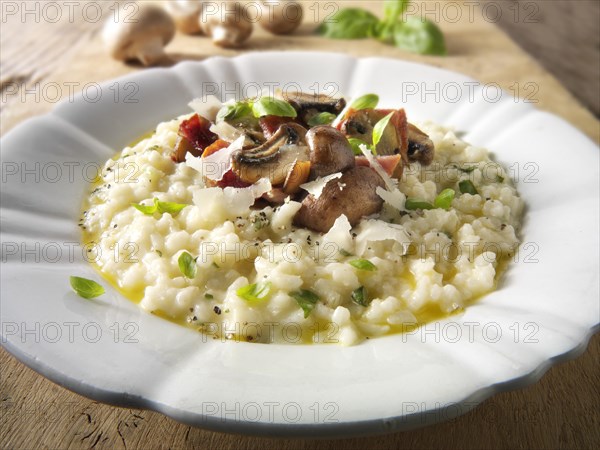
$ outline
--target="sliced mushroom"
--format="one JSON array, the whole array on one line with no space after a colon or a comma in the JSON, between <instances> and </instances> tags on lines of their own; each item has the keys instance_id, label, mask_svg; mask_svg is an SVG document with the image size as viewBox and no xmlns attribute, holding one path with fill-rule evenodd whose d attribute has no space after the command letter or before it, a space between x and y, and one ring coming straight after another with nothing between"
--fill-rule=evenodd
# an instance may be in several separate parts
<instances>
[{"instance_id":1,"label":"sliced mushroom","mask_svg":"<svg viewBox=\"0 0 600 450\"><path fill-rule=\"evenodd\" d=\"M429 136L412 124L408 123L408 146L407 155L410 162L418 161L425 166L429 165L432 161L435 153L433 141L429 137Z\"/></svg>"},{"instance_id":2,"label":"sliced mushroom","mask_svg":"<svg viewBox=\"0 0 600 450\"><path fill-rule=\"evenodd\" d=\"M301 208L294 217L294 225L307 228L324 233L332 227L336 219L344 213L352 226L358 224L361 218L379 212L383 204L382 198L377 195L376 188L385 186L381 177L369 167L357 166L345 172L340 178L329 181L318 198L310 195L303 200Z\"/></svg>"},{"instance_id":3,"label":"sliced mushroom","mask_svg":"<svg viewBox=\"0 0 600 450\"><path fill-rule=\"evenodd\" d=\"M315 179L319 177L323 177L338 172L343 172L355 166L355 158L351 147L348 141L341 132L330 126L317 126L310 129L306 135L306 140L311 151L310 156L311 165L310 170L310 179Z\"/></svg>"},{"instance_id":4,"label":"sliced mushroom","mask_svg":"<svg viewBox=\"0 0 600 450\"><path fill-rule=\"evenodd\" d=\"M325 94L310 94L294 91L289 92L283 92L281 95L282 98L290 103L298 113L298 117L306 124L315 115L321 112L328 112L332 114L337 115L342 112L346 105L345 99L332 97Z\"/></svg>"},{"instance_id":5,"label":"sliced mushroom","mask_svg":"<svg viewBox=\"0 0 600 450\"><path fill-rule=\"evenodd\" d=\"M295 123L282 124L277 132L265 143L257 147L239 150L232 154L232 170L243 182L254 183L262 178L268 178L273 186L284 182L297 161L309 161L309 149L306 145L305 140L306 129Z\"/></svg>"}]
</instances>

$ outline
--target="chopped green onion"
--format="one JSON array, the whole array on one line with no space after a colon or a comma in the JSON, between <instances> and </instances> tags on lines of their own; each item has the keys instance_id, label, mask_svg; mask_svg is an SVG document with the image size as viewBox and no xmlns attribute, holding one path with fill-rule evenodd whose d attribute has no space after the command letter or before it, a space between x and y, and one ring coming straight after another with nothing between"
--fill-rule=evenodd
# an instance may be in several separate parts
<instances>
[{"instance_id":1,"label":"chopped green onion","mask_svg":"<svg viewBox=\"0 0 600 450\"><path fill-rule=\"evenodd\" d=\"M408 210L416 210L420 209L425 210L434 209L434 206L430 203L423 200L418 199L408 198L405 203L405 209Z\"/></svg>"},{"instance_id":2,"label":"chopped green onion","mask_svg":"<svg viewBox=\"0 0 600 450\"><path fill-rule=\"evenodd\" d=\"M204 297L209 300L214 299L214 296L213 295L209 293L205 293Z\"/></svg>"},{"instance_id":3,"label":"chopped green onion","mask_svg":"<svg viewBox=\"0 0 600 450\"><path fill-rule=\"evenodd\" d=\"M370 109L374 109L377 105L379 101L378 95L374 94L366 94L356 99L351 103L350 108L355 110Z\"/></svg>"},{"instance_id":4,"label":"chopped green onion","mask_svg":"<svg viewBox=\"0 0 600 450\"><path fill-rule=\"evenodd\" d=\"M80 277L74 276L70 276L70 284L75 293L82 297L87 299L91 299L96 297L105 293L104 287L92 280Z\"/></svg>"},{"instance_id":5,"label":"chopped green onion","mask_svg":"<svg viewBox=\"0 0 600 450\"><path fill-rule=\"evenodd\" d=\"M360 270L369 271L373 271L377 270L377 265L376 267L373 263L366 259L357 259L349 262L349 264L356 268Z\"/></svg>"},{"instance_id":6,"label":"chopped green onion","mask_svg":"<svg viewBox=\"0 0 600 450\"><path fill-rule=\"evenodd\" d=\"M304 318L308 317L314 308L316 304L320 299L318 295L309 290L304 289L300 289L289 293L290 296L295 299L298 304L304 312Z\"/></svg>"},{"instance_id":7,"label":"chopped green onion","mask_svg":"<svg viewBox=\"0 0 600 450\"><path fill-rule=\"evenodd\" d=\"M455 190L448 188L442 191L434 200L434 206L437 208L441 208L447 210L450 208L452 202L455 197Z\"/></svg>"},{"instance_id":8,"label":"chopped green onion","mask_svg":"<svg viewBox=\"0 0 600 450\"><path fill-rule=\"evenodd\" d=\"M186 278L191 279L195 278L197 271L197 267L196 262L197 258L193 258L191 254L185 251L180 254L178 261L178 265L181 272Z\"/></svg>"},{"instance_id":9,"label":"chopped green onion","mask_svg":"<svg viewBox=\"0 0 600 450\"><path fill-rule=\"evenodd\" d=\"M373 145L372 149L375 155L376 153L376 147L379 142L380 141L387 126L392 117L396 113L393 111L377 122L374 127L372 135Z\"/></svg>"},{"instance_id":10,"label":"chopped green onion","mask_svg":"<svg viewBox=\"0 0 600 450\"><path fill-rule=\"evenodd\" d=\"M352 292L351 297L354 302L362 306L368 306L370 302L368 299L366 288L363 285Z\"/></svg>"},{"instance_id":11,"label":"chopped green onion","mask_svg":"<svg viewBox=\"0 0 600 450\"><path fill-rule=\"evenodd\" d=\"M336 115L333 114L328 112L320 112L309 119L307 123L310 127L321 125L328 125L332 123L336 116Z\"/></svg>"},{"instance_id":12,"label":"chopped green onion","mask_svg":"<svg viewBox=\"0 0 600 450\"><path fill-rule=\"evenodd\" d=\"M283 117L297 117L297 112L289 102L271 97L262 97L252 104L252 110L256 118L272 115Z\"/></svg>"},{"instance_id":13,"label":"chopped green onion","mask_svg":"<svg viewBox=\"0 0 600 450\"><path fill-rule=\"evenodd\" d=\"M270 293L271 287L272 286L271 282L258 282L239 288L236 292L237 296L247 301L256 302L267 299Z\"/></svg>"},{"instance_id":14,"label":"chopped green onion","mask_svg":"<svg viewBox=\"0 0 600 450\"><path fill-rule=\"evenodd\" d=\"M461 193L474 195L478 194L478 192L473 183L469 180L463 180L459 182L459 189Z\"/></svg>"}]
</instances>

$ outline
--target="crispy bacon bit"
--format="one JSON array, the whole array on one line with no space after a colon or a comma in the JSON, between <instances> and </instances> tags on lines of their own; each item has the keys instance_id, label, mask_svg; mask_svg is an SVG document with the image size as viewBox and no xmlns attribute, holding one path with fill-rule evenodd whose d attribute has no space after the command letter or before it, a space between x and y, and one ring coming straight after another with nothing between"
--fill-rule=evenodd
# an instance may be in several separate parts
<instances>
[{"instance_id":1,"label":"crispy bacon bit","mask_svg":"<svg viewBox=\"0 0 600 450\"><path fill-rule=\"evenodd\" d=\"M263 132L266 139L268 139L274 134L275 134L281 125L291 122L296 122L295 118L289 117L282 117L273 115L270 115L259 118L259 124Z\"/></svg>"},{"instance_id":2,"label":"crispy bacon bit","mask_svg":"<svg viewBox=\"0 0 600 450\"><path fill-rule=\"evenodd\" d=\"M191 152L194 156L201 156L205 148L215 142L218 138L218 136L210 130L211 122L198 114L194 114L193 116L181 123L178 134L188 140L192 144L194 148Z\"/></svg>"}]
</instances>

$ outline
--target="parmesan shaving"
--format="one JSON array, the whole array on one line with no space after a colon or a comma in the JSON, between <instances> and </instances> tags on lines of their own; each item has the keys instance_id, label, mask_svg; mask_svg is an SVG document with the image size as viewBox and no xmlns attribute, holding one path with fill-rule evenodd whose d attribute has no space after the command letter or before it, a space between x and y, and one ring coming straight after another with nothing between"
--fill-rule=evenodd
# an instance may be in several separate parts
<instances>
[{"instance_id":1,"label":"parmesan shaving","mask_svg":"<svg viewBox=\"0 0 600 450\"><path fill-rule=\"evenodd\" d=\"M357 235L355 239L357 255L362 257L370 242L383 241L390 240L398 242L402 245L403 255L407 252L411 241L410 237L402 225L388 223L377 219L371 219L367 220L363 220L357 230Z\"/></svg>"},{"instance_id":2,"label":"parmesan shaving","mask_svg":"<svg viewBox=\"0 0 600 450\"><path fill-rule=\"evenodd\" d=\"M353 251L354 245L351 234L351 225L346 216L343 214L338 217L333 225L327 233L323 237L324 243L331 243L337 246L338 252L342 250L349 252Z\"/></svg>"},{"instance_id":3,"label":"parmesan shaving","mask_svg":"<svg viewBox=\"0 0 600 450\"><path fill-rule=\"evenodd\" d=\"M210 131L218 135L220 139L224 140L228 142L233 142L244 134L239 130L228 123L224 121L220 122L212 125L211 124Z\"/></svg>"},{"instance_id":4,"label":"parmesan shaving","mask_svg":"<svg viewBox=\"0 0 600 450\"><path fill-rule=\"evenodd\" d=\"M365 144L360 144L359 148L369 163L372 169L376 171L380 176L383 180L386 186L389 191L393 191L396 187L396 183L386 172L381 166L372 153L370 149L369 150Z\"/></svg>"},{"instance_id":5,"label":"parmesan shaving","mask_svg":"<svg viewBox=\"0 0 600 450\"><path fill-rule=\"evenodd\" d=\"M300 187L306 191L311 195L312 195L317 199L322 195L323 190L329 181L339 178L343 175L340 171L336 173L332 174L325 177L319 178L313 181L300 185Z\"/></svg>"},{"instance_id":6,"label":"parmesan shaving","mask_svg":"<svg viewBox=\"0 0 600 450\"><path fill-rule=\"evenodd\" d=\"M227 147L212 154L204 158L200 157L195 157L189 153L186 154L186 164L201 173L204 177L217 182L222 180L225 173L231 169L231 155L236 151L242 149L244 144L245 136L242 135Z\"/></svg>"},{"instance_id":7,"label":"parmesan shaving","mask_svg":"<svg viewBox=\"0 0 600 450\"><path fill-rule=\"evenodd\" d=\"M217 97L213 95L208 95L204 100L201 98L196 98L191 101L188 105L190 108L203 117L213 122L215 121L218 112L222 106L221 101Z\"/></svg>"},{"instance_id":8,"label":"parmesan shaving","mask_svg":"<svg viewBox=\"0 0 600 450\"><path fill-rule=\"evenodd\" d=\"M397 188L392 189L394 190L386 190L378 186L376 189L376 194L381 198L388 204L399 211L403 211L405 207L406 196Z\"/></svg>"}]
</instances>

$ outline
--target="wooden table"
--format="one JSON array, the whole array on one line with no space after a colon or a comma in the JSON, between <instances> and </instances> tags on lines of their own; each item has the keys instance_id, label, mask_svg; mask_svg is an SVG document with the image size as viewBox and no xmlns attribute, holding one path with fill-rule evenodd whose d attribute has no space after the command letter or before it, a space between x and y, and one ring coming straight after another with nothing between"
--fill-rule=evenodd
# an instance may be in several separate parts
<instances>
[{"instance_id":1,"label":"wooden table","mask_svg":"<svg viewBox=\"0 0 600 450\"><path fill-rule=\"evenodd\" d=\"M30 370L4 351L0 351L1 376L0 393L0 448L7 448L273 448L298 449L320 447L332 449L461 447L466 448L598 448L600 444L600 410L599 373L600 337L594 336L584 355L575 360L553 368L536 384L521 390L497 395L466 415L448 422L413 431L378 437L328 441L290 440L246 437L210 432L179 424L155 412L117 408L95 402L63 389ZM348 42L327 40L311 35L315 19L309 16L297 34L275 39L258 29L244 51L295 49L349 52L357 56L378 55L422 62L462 72L484 82L494 82L509 90L516 84L534 83L538 88L535 98L539 107L561 116L575 125L596 142L600 140L599 122L569 94L560 84L483 15L480 8L469 18L466 4L454 2L462 8L462 19L455 23L440 20L447 39L449 55L443 58L417 56L371 41ZM51 23L39 14L37 22L31 14L24 23L18 15L9 17L4 9L1 38L2 91L1 128L2 134L28 117L46 112L54 106L55 99L44 96L23 95L24 91L34 89L37 81L42 90L52 82L62 86L80 86L142 69L110 60L104 52L98 32L101 25L83 21L81 11L85 4L76 2L72 24L65 9L62 20ZM199 60L212 55L234 55L241 52L216 48L206 38L178 35L167 49L174 62L189 59ZM381 8L380 2L353 2L354 6L366 6L375 11ZM114 3L106 1L103 5L105 12ZM65 87L61 95L69 95Z\"/></svg>"}]
</instances>

